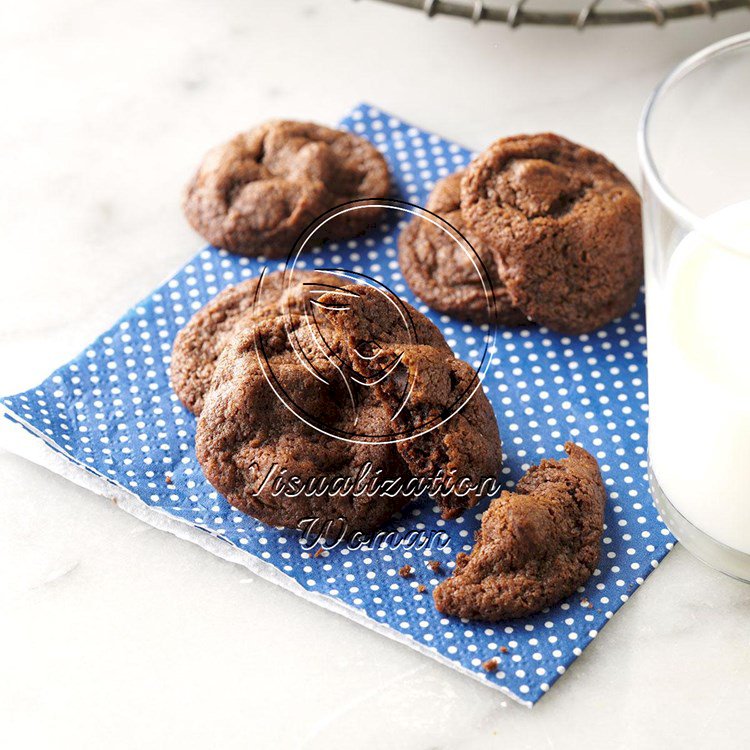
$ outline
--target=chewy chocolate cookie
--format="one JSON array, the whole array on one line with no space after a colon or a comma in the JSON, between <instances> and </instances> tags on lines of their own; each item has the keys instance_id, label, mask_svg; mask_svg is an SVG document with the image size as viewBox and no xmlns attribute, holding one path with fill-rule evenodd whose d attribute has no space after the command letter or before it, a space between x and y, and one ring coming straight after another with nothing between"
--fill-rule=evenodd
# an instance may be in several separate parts
<instances>
[{"instance_id":1,"label":"chewy chocolate cookie","mask_svg":"<svg viewBox=\"0 0 750 750\"><path fill-rule=\"evenodd\" d=\"M332 283L332 275L320 272L297 271L291 276L279 271L245 281L224 290L194 314L175 339L170 368L170 376L172 387L184 405L196 415L201 411L205 394L209 390L217 360L225 347L238 332L260 319L279 316L285 310L294 313L304 313L309 307L309 301L315 290L324 289Z\"/></svg>"},{"instance_id":2,"label":"chewy chocolate cookie","mask_svg":"<svg viewBox=\"0 0 750 750\"><path fill-rule=\"evenodd\" d=\"M310 302L310 314L290 313L256 320L235 334L221 355L198 421L195 452L208 480L236 507L268 523L294 527L310 517L324 523L341 517L347 531L377 527L412 498L404 492L386 495L305 491L291 496L276 493L267 479L275 471L298 478L304 488L321 480L356 478L367 464L382 480L443 475L472 479L477 485L496 476L502 459L495 416L472 367L456 359L438 329L427 318L386 291L352 283L321 294ZM454 492L450 484L449 491L436 498L447 518L476 503L477 491Z\"/></svg>"},{"instance_id":3,"label":"chewy chocolate cookie","mask_svg":"<svg viewBox=\"0 0 750 750\"><path fill-rule=\"evenodd\" d=\"M477 503L483 482L496 478L502 464L502 451L496 418L476 372L471 366L455 357L437 328L426 318L405 303L400 303L413 320L405 326L402 309L391 304L389 299L372 288L360 285L348 288L358 296L339 305L336 292L322 294L318 301L344 352L340 357L375 393L390 415L392 434L397 449L412 474L417 477L442 477L440 493L435 497L445 519L453 518ZM399 334L405 327L411 332L404 339Z\"/></svg>"},{"instance_id":4,"label":"chewy chocolate cookie","mask_svg":"<svg viewBox=\"0 0 750 750\"><path fill-rule=\"evenodd\" d=\"M414 293L435 310L479 324L490 323L511 326L523 325L529 322L526 316L514 305L498 271L496 261L486 245L470 232L463 218L460 207L460 189L463 172L458 172L442 179L436 184L427 202L426 209L441 217L469 241L476 254L469 248L457 243L444 229L425 218L415 217L400 234L399 241L399 263L405 279Z\"/></svg>"},{"instance_id":5,"label":"chewy chocolate cookie","mask_svg":"<svg viewBox=\"0 0 750 750\"><path fill-rule=\"evenodd\" d=\"M305 228L322 214L341 203L363 199L380 199L387 195L390 183L386 161L373 145L364 139L346 132L310 123L287 121L271 121L255 128L210 151L186 189L183 207L189 222L209 243L240 254L282 257L289 253ZM350 237L363 231L377 220L379 209L368 207L350 211L325 225L316 239Z\"/></svg>"},{"instance_id":6,"label":"chewy chocolate cookie","mask_svg":"<svg viewBox=\"0 0 750 750\"><path fill-rule=\"evenodd\" d=\"M315 425L353 435L359 429L381 434L389 429L389 413L372 393L359 388L353 401L348 385L331 359L324 355L318 336L329 337L302 316L286 315L259 321L233 339L220 358L211 390L206 396L196 431L196 454L207 479L235 507L268 524L297 528L315 518L316 528L323 530L332 522L336 534L379 527L410 499L401 495L356 494L354 487L345 488L343 480L354 480L367 466L391 480L408 474L393 444L340 439L318 429ZM319 482L342 482L339 492L323 489ZM276 485L276 479L300 484L287 490ZM264 353L260 363L256 349Z\"/></svg>"},{"instance_id":7,"label":"chewy chocolate cookie","mask_svg":"<svg viewBox=\"0 0 750 750\"><path fill-rule=\"evenodd\" d=\"M443 613L464 618L491 621L528 616L554 604L571 594L586 582L595 569L599 558L606 494L596 460L585 449L568 442L564 447L569 457L562 460L543 460L540 465L530 469L512 492L505 491L491 503L483 517L475 546L469 555L459 553L453 576L437 586L433 593L437 609Z\"/></svg>"},{"instance_id":8,"label":"chewy chocolate cookie","mask_svg":"<svg viewBox=\"0 0 750 750\"><path fill-rule=\"evenodd\" d=\"M602 155L550 133L502 138L478 156L467 169L461 185L461 209L471 231L490 248L500 266L502 277L514 303L533 321L563 333L587 333L624 314L633 304L641 282L643 271L640 197L625 176Z\"/></svg>"}]
</instances>

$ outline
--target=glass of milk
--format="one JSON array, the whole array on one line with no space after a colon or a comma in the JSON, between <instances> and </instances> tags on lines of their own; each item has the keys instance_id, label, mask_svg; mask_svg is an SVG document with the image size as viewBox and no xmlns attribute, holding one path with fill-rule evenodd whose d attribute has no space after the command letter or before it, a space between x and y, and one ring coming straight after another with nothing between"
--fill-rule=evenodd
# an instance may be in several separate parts
<instances>
[{"instance_id":1,"label":"glass of milk","mask_svg":"<svg viewBox=\"0 0 750 750\"><path fill-rule=\"evenodd\" d=\"M654 499L668 527L685 547L711 567L750 582L750 34L741 34L704 49L677 67L654 92L645 110L639 132L640 161L644 180L644 226L648 345L650 485Z\"/></svg>"}]
</instances>

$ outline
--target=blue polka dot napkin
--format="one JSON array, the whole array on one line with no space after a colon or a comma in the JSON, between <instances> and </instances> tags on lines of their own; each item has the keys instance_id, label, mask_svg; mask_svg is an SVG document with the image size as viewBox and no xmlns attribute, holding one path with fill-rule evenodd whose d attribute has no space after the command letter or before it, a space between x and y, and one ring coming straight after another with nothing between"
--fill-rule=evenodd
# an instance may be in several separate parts
<instances>
[{"instance_id":1,"label":"blue polka dot napkin","mask_svg":"<svg viewBox=\"0 0 750 750\"><path fill-rule=\"evenodd\" d=\"M173 337L195 311L225 287L258 274L264 263L207 247L82 352L34 389L2 400L4 417L35 440L37 460L117 501L130 512L229 558L317 603L353 619L531 705L547 691L671 548L673 541L652 506L647 485L646 432L647 408L643 298L628 316L591 335L567 337L536 327L491 332L432 312L410 293L399 272L396 239L405 217L394 216L370 236L317 249L303 256L299 267L337 266L368 274L388 285L437 323L458 355L477 366L486 341L491 341L484 385L498 419L505 455L502 477L509 487L541 457L563 457L563 442L574 439L597 456L609 495L600 566L584 588L559 605L526 620L487 624L444 617L434 608L430 590L451 571L457 552L470 550L486 501L454 521L444 521L430 504L411 503L386 529L394 533L373 549L338 546L317 556L303 547L297 532L269 527L236 511L206 482L194 454L195 418L184 409L170 388L168 374ZM371 106L361 104L341 124L373 141L392 167L395 196L423 206L436 180L468 164L470 151L410 125ZM392 543L420 530L423 546ZM403 565L413 566L414 576L405 579L397 573ZM482 664L496 658L497 670L487 672ZM437 559L443 572L435 572L426 564Z\"/></svg>"}]
</instances>

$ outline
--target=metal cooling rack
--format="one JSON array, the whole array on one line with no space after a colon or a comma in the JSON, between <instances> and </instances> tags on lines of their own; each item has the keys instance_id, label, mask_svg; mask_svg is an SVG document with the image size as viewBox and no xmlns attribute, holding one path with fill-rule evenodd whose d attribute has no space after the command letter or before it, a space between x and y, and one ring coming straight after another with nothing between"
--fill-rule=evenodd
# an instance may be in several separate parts
<instances>
[{"instance_id":1,"label":"metal cooling rack","mask_svg":"<svg viewBox=\"0 0 750 750\"><path fill-rule=\"evenodd\" d=\"M504 23L514 28L523 24L538 25L573 26L582 29L587 26L638 23L651 23L661 26L668 21L704 15L710 17L726 11L744 8L750 10L750 0L697 0L690 2L673 4L663 3L656 0L619 0L619 5L625 6L620 9L600 10L603 0L593 0L577 10L573 8L563 11L533 10L533 0L518 0L507 7L492 6L482 0L379 0L386 3L423 11L429 18L439 14L466 18L476 23L483 20Z\"/></svg>"}]
</instances>

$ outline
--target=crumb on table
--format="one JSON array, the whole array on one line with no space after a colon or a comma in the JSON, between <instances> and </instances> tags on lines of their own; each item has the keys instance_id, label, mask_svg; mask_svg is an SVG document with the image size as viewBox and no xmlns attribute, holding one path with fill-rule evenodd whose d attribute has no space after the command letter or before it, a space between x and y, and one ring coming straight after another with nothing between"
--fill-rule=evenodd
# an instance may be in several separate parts
<instances>
[{"instance_id":1,"label":"crumb on table","mask_svg":"<svg viewBox=\"0 0 750 750\"><path fill-rule=\"evenodd\" d=\"M427 563L427 564L430 569L436 574L441 572L441 565L439 561L437 560L432 560Z\"/></svg>"},{"instance_id":2,"label":"crumb on table","mask_svg":"<svg viewBox=\"0 0 750 750\"><path fill-rule=\"evenodd\" d=\"M426 586L423 584L419 584L417 587L417 591L420 593L424 593L426 590Z\"/></svg>"}]
</instances>

